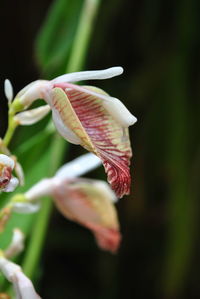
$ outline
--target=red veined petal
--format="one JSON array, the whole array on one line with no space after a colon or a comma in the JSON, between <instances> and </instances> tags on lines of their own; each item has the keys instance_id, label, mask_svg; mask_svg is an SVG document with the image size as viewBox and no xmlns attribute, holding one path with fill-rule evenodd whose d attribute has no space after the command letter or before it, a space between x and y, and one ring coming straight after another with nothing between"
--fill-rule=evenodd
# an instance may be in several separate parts
<instances>
[{"instance_id":1,"label":"red veined petal","mask_svg":"<svg viewBox=\"0 0 200 299\"><path fill-rule=\"evenodd\" d=\"M88 228L93 232L98 244L100 248L111 251L112 252L116 252L120 244L121 236L119 229L119 225L116 212L115 207L112 201L112 193L110 189L111 194L109 197L109 192L102 188L100 184L95 184L96 180L80 179L76 179L69 181L64 184L58 185L53 192L55 203L57 207L62 214L69 219L78 223Z\"/></svg>"},{"instance_id":2,"label":"red veined petal","mask_svg":"<svg viewBox=\"0 0 200 299\"><path fill-rule=\"evenodd\" d=\"M118 197L121 197L125 194L129 194L130 190L130 183L131 181L129 169L130 159L132 155L129 138L128 128L123 128L104 107L102 99L88 93L87 92L88 87L82 87L86 92L76 90L76 87L72 88L74 85L63 84L57 85L58 87L53 89L52 105L58 111L61 118L65 125L75 132L76 134L82 141L81 145L101 158L108 176L108 180ZM91 88L100 94L105 93L99 89L93 87ZM59 86L65 89L70 86L65 93Z\"/></svg>"}]
</instances>

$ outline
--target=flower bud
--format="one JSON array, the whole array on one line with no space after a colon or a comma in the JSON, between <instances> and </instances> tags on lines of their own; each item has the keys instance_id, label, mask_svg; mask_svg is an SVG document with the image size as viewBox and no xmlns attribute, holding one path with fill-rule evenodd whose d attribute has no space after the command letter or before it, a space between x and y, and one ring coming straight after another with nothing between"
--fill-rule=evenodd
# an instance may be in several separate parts
<instances>
[{"instance_id":1,"label":"flower bud","mask_svg":"<svg viewBox=\"0 0 200 299\"><path fill-rule=\"evenodd\" d=\"M13 88L11 83L10 80L6 79L4 82L4 89L5 95L8 100L9 105L10 104L13 98Z\"/></svg>"}]
</instances>

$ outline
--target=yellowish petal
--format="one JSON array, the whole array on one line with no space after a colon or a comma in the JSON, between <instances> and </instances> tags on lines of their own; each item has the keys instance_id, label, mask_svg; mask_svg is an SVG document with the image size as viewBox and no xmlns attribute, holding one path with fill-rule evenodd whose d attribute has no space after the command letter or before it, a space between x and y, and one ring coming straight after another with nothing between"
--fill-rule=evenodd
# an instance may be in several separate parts
<instances>
[{"instance_id":1,"label":"yellowish petal","mask_svg":"<svg viewBox=\"0 0 200 299\"><path fill-rule=\"evenodd\" d=\"M128 129L121 126L111 114L104 106L102 100L96 96L87 93L87 87L85 88L85 92L70 88L65 93L62 88L57 87L52 90L52 109L55 109L59 114L63 123L75 133L81 139L81 145L101 158L108 176L108 180L115 191L118 197L122 197L124 194L128 194L130 190L130 176L129 169L130 159L132 155L129 138ZM100 90L99 94L103 92Z\"/></svg>"},{"instance_id":2,"label":"yellowish petal","mask_svg":"<svg viewBox=\"0 0 200 299\"><path fill-rule=\"evenodd\" d=\"M57 207L63 215L69 219L78 223L90 229L94 234L96 238L98 245L103 249L108 250L114 252L118 249L120 243L121 237L119 230L119 225L116 210L114 205L112 201L113 197L112 191L110 189L110 194L105 188L101 188L101 184L97 181L86 179L76 179L63 183L55 188L54 193L55 202Z\"/></svg>"}]
</instances>

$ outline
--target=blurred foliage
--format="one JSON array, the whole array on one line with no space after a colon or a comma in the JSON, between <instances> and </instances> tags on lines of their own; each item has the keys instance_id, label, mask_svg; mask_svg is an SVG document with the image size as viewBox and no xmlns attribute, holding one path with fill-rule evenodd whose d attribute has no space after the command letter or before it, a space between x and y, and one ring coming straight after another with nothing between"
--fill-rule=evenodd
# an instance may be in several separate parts
<instances>
[{"instance_id":1,"label":"blurred foliage","mask_svg":"<svg viewBox=\"0 0 200 299\"><path fill-rule=\"evenodd\" d=\"M76 31L81 11L83 5L83 1L81 0L72 1L68 0L58 0L54 1L48 12L45 20L42 27L39 32L36 43L36 57L39 64L40 69L45 77L52 77L60 74L65 73L67 62Z\"/></svg>"},{"instance_id":2,"label":"blurred foliage","mask_svg":"<svg viewBox=\"0 0 200 299\"><path fill-rule=\"evenodd\" d=\"M98 86L121 99L138 118L138 122L130 131L133 147L133 186L131 195L119 202L118 207L123 236L123 242L118 255L114 256L98 250L90 233L82 228L65 220L57 212L53 213L41 262L36 275L40 279L38 283L43 298L68 298L72 299L81 298L117 299L122 298L142 298L191 299L200 297L199 279L200 257L199 227L200 197L199 177L200 167L200 141L199 61L200 39L198 35L200 3L196 0L187 1L129 0L103 0L99 8L86 60L87 69L100 69L121 64L125 70L124 75L110 80L98 81ZM5 12L1 19L3 43L1 50L2 81L6 77L13 79L16 90L40 76L51 77L66 70L74 36L78 27L77 23L84 1L75 0L39 1L16 1L13 5L14 13L9 11L8 3L1 3L1 11ZM11 147L18 146L19 160L24 164L27 175L27 185L35 181L36 177L47 175L49 165L48 146L51 133L45 130L45 121L30 128L27 134L24 129L19 129ZM1 133L6 132L5 98L1 109ZM83 152L79 147L72 146L68 156L71 159ZM12 220L23 226L26 218L14 216ZM103 171L99 170L90 174L105 178ZM33 42L36 38L36 55L33 51ZM34 215L30 222L31 227L36 219ZM21 145L25 133L28 139ZM30 158L25 154L32 148ZM30 169L32 161L38 162ZM6 33L4 23L8 24Z\"/></svg>"}]
</instances>

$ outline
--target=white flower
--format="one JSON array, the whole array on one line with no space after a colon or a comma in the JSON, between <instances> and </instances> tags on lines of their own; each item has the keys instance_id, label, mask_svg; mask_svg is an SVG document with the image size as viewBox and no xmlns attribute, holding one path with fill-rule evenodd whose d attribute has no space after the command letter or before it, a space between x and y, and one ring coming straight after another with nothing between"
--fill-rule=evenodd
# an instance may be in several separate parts
<instances>
[{"instance_id":1,"label":"white flower","mask_svg":"<svg viewBox=\"0 0 200 299\"><path fill-rule=\"evenodd\" d=\"M20 267L16 264L1 256L0 259L0 270L7 279L8 280L12 283L15 291L15 298L18 299L38 299L40 298L38 294L36 292L31 281L30 280L22 271Z\"/></svg>"},{"instance_id":2,"label":"white flower","mask_svg":"<svg viewBox=\"0 0 200 299\"><path fill-rule=\"evenodd\" d=\"M13 159L6 155L2 154L0 154L0 191L9 192L10 192L14 191L17 186L19 182L17 178L12 176L12 170L14 169L15 163Z\"/></svg>"}]
</instances>

